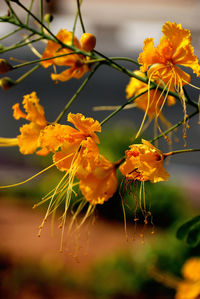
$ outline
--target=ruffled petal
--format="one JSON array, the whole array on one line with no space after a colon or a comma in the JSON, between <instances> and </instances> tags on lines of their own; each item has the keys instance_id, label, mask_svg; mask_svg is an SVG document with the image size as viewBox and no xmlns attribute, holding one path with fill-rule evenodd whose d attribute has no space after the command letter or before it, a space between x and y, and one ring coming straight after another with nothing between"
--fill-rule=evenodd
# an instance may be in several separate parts
<instances>
[{"instance_id":1,"label":"ruffled petal","mask_svg":"<svg viewBox=\"0 0 200 299\"><path fill-rule=\"evenodd\" d=\"M53 157L53 160L57 168L61 171L68 171L71 167L72 162L75 155L75 153L71 153L67 155L66 154L66 153L59 151L60 152L56 152Z\"/></svg>"},{"instance_id":2,"label":"ruffled petal","mask_svg":"<svg viewBox=\"0 0 200 299\"><path fill-rule=\"evenodd\" d=\"M136 144L130 146L130 150L126 151L126 159L124 163L120 166L120 170L123 175L128 179L132 180L147 181L154 183L162 181L167 181L169 177L169 173L164 169L163 164L163 153L146 140L142 140L142 144Z\"/></svg>"},{"instance_id":3,"label":"ruffled petal","mask_svg":"<svg viewBox=\"0 0 200 299\"><path fill-rule=\"evenodd\" d=\"M102 178L103 179L98 178L92 174L87 177L86 179L82 179L80 182L80 189L86 200L92 204L92 205L101 204L102 204L114 195L115 191L116 193L118 183L115 170L113 170L109 172L109 173L106 177Z\"/></svg>"},{"instance_id":4,"label":"ruffled petal","mask_svg":"<svg viewBox=\"0 0 200 299\"><path fill-rule=\"evenodd\" d=\"M101 128L100 123L92 118L86 118L80 113L75 114L69 113L68 116L68 122L70 122L81 132L87 137L92 137L96 143L99 143L99 140L96 134L93 133L96 132L101 132Z\"/></svg>"},{"instance_id":5,"label":"ruffled petal","mask_svg":"<svg viewBox=\"0 0 200 299\"><path fill-rule=\"evenodd\" d=\"M39 141L38 141L40 133L40 127L33 123L29 123L31 124L26 124L21 127L20 129L21 135L17 135L19 148L21 153L27 155L25 154L30 154L34 153L39 146Z\"/></svg>"},{"instance_id":6,"label":"ruffled petal","mask_svg":"<svg viewBox=\"0 0 200 299\"><path fill-rule=\"evenodd\" d=\"M189 44L191 40L191 35L190 30L186 29L183 29L181 24L172 23L169 21L165 23L162 28L162 31L166 38L168 39L175 50L180 47L183 47Z\"/></svg>"},{"instance_id":7,"label":"ruffled petal","mask_svg":"<svg viewBox=\"0 0 200 299\"><path fill-rule=\"evenodd\" d=\"M22 118L26 119L26 114L23 112L22 111L20 108L20 105L21 104L17 103L12 106L13 112L13 116L16 120L20 120L18 119Z\"/></svg>"},{"instance_id":8,"label":"ruffled petal","mask_svg":"<svg viewBox=\"0 0 200 299\"><path fill-rule=\"evenodd\" d=\"M40 137L40 143L42 148L45 148L50 151L55 152L62 146L67 143L70 144L70 142L68 141L70 138L70 134L72 135L78 131L69 126L65 125L56 124L54 125L50 125L45 127L45 129L41 132Z\"/></svg>"},{"instance_id":9,"label":"ruffled petal","mask_svg":"<svg viewBox=\"0 0 200 299\"><path fill-rule=\"evenodd\" d=\"M154 46L153 38L146 38L144 42L143 52L139 54L138 62L142 65L140 68L140 69L142 72L146 72L147 71L149 66L156 63L160 63L161 61L161 60L156 48Z\"/></svg>"},{"instance_id":10,"label":"ruffled petal","mask_svg":"<svg viewBox=\"0 0 200 299\"><path fill-rule=\"evenodd\" d=\"M31 122L33 122L42 127L46 126L46 122L47 124L44 114L44 108L39 104L39 100L35 92L30 93L32 94L25 95L22 103L27 114L26 119L30 121Z\"/></svg>"}]
</instances>

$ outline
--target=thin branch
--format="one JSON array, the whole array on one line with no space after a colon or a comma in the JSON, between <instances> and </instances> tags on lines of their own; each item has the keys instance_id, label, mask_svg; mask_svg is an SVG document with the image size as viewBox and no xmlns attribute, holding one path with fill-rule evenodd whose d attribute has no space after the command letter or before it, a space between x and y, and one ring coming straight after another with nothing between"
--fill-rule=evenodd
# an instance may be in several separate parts
<instances>
[{"instance_id":1,"label":"thin branch","mask_svg":"<svg viewBox=\"0 0 200 299\"><path fill-rule=\"evenodd\" d=\"M0 36L0 40L7 39L5 38L9 37L23 29L19 28L18 28L13 31L1 37Z\"/></svg>"},{"instance_id":2,"label":"thin branch","mask_svg":"<svg viewBox=\"0 0 200 299\"><path fill-rule=\"evenodd\" d=\"M43 32L43 25L44 27L43 18L43 0L40 0L40 15L41 29L42 34Z\"/></svg>"},{"instance_id":3,"label":"thin branch","mask_svg":"<svg viewBox=\"0 0 200 299\"><path fill-rule=\"evenodd\" d=\"M184 150L179 150L173 151L166 153L163 154L164 158L166 158L166 157L174 155L179 154L190 152L193 152L200 151L200 149L182 149Z\"/></svg>"},{"instance_id":4,"label":"thin branch","mask_svg":"<svg viewBox=\"0 0 200 299\"><path fill-rule=\"evenodd\" d=\"M31 44L35 42L39 41L43 39L43 37L40 37L34 40L29 41L24 43L21 43L17 45L14 45L10 47L2 49L2 51L0 48L0 53L8 52L9 51L25 46L29 44Z\"/></svg>"},{"instance_id":5,"label":"thin branch","mask_svg":"<svg viewBox=\"0 0 200 299\"><path fill-rule=\"evenodd\" d=\"M59 55L46 58L38 59L31 61L27 62L17 65L13 66L12 70L20 68L26 66L31 65L36 63L40 63L40 62L49 60L65 56L67 56L71 55L76 54L76 52L73 52L69 53L61 54Z\"/></svg>"},{"instance_id":6,"label":"thin branch","mask_svg":"<svg viewBox=\"0 0 200 299\"><path fill-rule=\"evenodd\" d=\"M86 32L83 21L81 13L80 5L82 1L80 3L80 0L77 0L77 5L78 13L81 25L83 33L85 33Z\"/></svg>"},{"instance_id":7,"label":"thin branch","mask_svg":"<svg viewBox=\"0 0 200 299\"><path fill-rule=\"evenodd\" d=\"M97 64L94 69L93 69L89 75L84 81L80 87L69 101L65 107L62 111L58 116L56 120L55 119L55 123L56 123L60 122L61 119L65 113L69 108L80 93L86 85L96 71L100 65L101 64Z\"/></svg>"},{"instance_id":8,"label":"thin branch","mask_svg":"<svg viewBox=\"0 0 200 299\"><path fill-rule=\"evenodd\" d=\"M30 14L28 11L26 19L25 24L28 25L29 21ZM29 7L29 11L33 10L32 9L33 4L34 0L31 0L30 6Z\"/></svg>"},{"instance_id":9,"label":"thin branch","mask_svg":"<svg viewBox=\"0 0 200 299\"><path fill-rule=\"evenodd\" d=\"M148 89L146 90L138 95L137 95L133 97L129 100L114 111L107 117L101 122L101 126L105 124L106 122L120 111L126 106L133 102L139 97L144 94L148 92ZM150 89L153 89L153 87L150 87Z\"/></svg>"},{"instance_id":10,"label":"thin branch","mask_svg":"<svg viewBox=\"0 0 200 299\"><path fill-rule=\"evenodd\" d=\"M170 128L154 138L150 141L148 141L152 143L154 142L162 137L164 137L169 133L174 130L181 125L186 121L193 117L194 116L199 113L199 110L194 111L192 114L191 114L176 124Z\"/></svg>"},{"instance_id":11,"label":"thin branch","mask_svg":"<svg viewBox=\"0 0 200 299\"><path fill-rule=\"evenodd\" d=\"M36 65L36 66L23 75L14 82L17 84L21 83L21 81L22 81L32 73L40 67L40 65Z\"/></svg>"}]
</instances>

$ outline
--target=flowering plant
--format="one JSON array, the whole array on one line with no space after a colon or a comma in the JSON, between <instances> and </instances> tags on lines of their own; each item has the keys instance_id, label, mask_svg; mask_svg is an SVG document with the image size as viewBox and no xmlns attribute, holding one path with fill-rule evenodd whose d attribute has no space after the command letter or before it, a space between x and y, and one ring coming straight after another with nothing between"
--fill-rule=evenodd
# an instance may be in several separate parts
<instances>
[{"instance_id":1,"label":"flowering plant","mask_svg":"<svg viewBox=\"0 0 200 299\"><path fill-rule=\"evenodd\" d=\"M140 208L145 212L145 194L144 183L148 181L153 184L162 181L167 181L170 176L164 166L164 162L169 156L189 152L200 151L199 148L182 149L163 153L159 148L159 144L153 145L156 141L163 138L169 142L169 134L173 133L177 127L183 125L185 138L189 120L199 113L199 104L197 99L192 100L185 90L185 86L190 85L191 77L187 70L191 68L196 76L200 77L200 65L191 42L191 32L180 25L169 21L164 24L162 29L163 35L158 46L154 46L153 38L145 39L143 49L139 56L137 61L131 58L117 57L108 57L96 49L96 38L93 34L86 32L81 12L81 1L77 0L77 11L72 32L67 29L60 29L56 36L50 28L52 16L44 13L43 0L40 0L40 17L33 13L32 8L34 0L30 1L29 9L19 0L4 0L8 9L8 13L0 18L0 22L14 25L16 29L0 39L3 40L19 31L23 31L25 37L20 41L9 46L1 46L0 54L23 47L28 46L38 55L38 59L17 64L12 64L5 59L0 58L0 70L1 76L0 85L4 91L14 87L40 68L52 68L51 79L60 84L70 84L70 79L85 79L61 112L56 116L54 121L47 121L43 107L39 102L36 92L32 91L24 96L22 103L24 111L20 109L20 103L16 103L13 107L13 115L16 120L22 118L29 122L19 128L20 134L13 138L0 137L0 147L18 146L20 152L24 155L37 153L40 157L52 155L52 164L34 176L22 182L7 186L1 186L2 189L22 184L39 175L54 166L64 174L59 183L43 198L43 202L49 202L46 214L41 224L39 234L48 217L55 214L57 208L64 201L64 210L59 220L62 230L61 251L66 217L70 208L72 195L76 193L75 186L79 186L82 196L72 217L70 228L74 225L79 214L87 206L85 213L77 228L89 218L98 204L102 205L107 201L117 192L118 182L117 174L118 168L123 176L123 180L131 184L137 182L140 186ZM79 110L76 114L70 112L71 106L89 82L92 77L102 65L112 68L118 72L122 72L130 80L127 86L123 86L128 100L118 107L95 107L96 110L115 110L100 122L90 117L85 117ZM104 124L117 114L123 109L135 107L144 111L143 119L138 128L134 142L119 161L109 161L99 150L98 146L100 142ZM163 116L163 108L166 102L172 110L176 102L184 107L184 118L179 121L175 120L173 125ZM141 139L141 135L146 129L148 122L154 120L156 131L154 136L148 140ZM16 80L3 75L34 64L32 69ZM137 67L136 71L131 71L116 61L129 61ZM83 33L79 41L75 34L76 26L78 17L80 21ZM32 45L39 41L45 42L45 48L42 54ZM26 17L25 21L18 17L17 9L21 9ZM200 224L197 228L199 243L200 237ZM191 114L187 113L189 106L192 110ZM60 67L65 69L57 73ZM65 124L59 124L63 118ZM148 224L144 215L144 223ZM145 121L148 115L149 120ZM181 68L186 66L186 70Z\"/></svg>"}]
</instances>

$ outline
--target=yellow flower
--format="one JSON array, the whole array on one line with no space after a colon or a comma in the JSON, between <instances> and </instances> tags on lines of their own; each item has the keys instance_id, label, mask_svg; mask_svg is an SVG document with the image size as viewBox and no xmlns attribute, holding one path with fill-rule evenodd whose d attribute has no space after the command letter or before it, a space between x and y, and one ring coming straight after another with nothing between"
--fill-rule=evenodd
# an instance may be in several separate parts
<instances>
[{"instance_id":1,"label":"yellow flower","mask_svg":"<svg viewBox=\"0 0 200 299\"><path fill-rule=\"evenodd\" d=\"M163 164L164 156L163 158L163 153L146 140L142 140L142 144L135 144L130 146L130 150L126 150L126 159L124 163L120 166L120 170L123 175L129 180L148 181L154 183L162 181L167 181L169 177L169 173L164 169Z\"/></svg>"},{"instance_id":2,"label":"yellow flower","mask_svg":"<svg viewBox=\"0 0 200 299\"><path fill-rule=\"evenodd\" d=\"M161 114L162 107L161 107L164 103L165 99L164 98L160 91L153 89L155 90L150 90L139 97L134 101L134 102L138 108L142 109L143 111L147 112L147 115L152 119L156 117L157 115ZM142 93L148 89L148 88L147 84L146 84L141 81L137 79L132 77L129 82L129 83L126 87L126 98L129 99L134 96L136 96ZM170 96L168 98L168 105L172 105L175 104L175 98ZM146 78L145 74L143 72L139 71L134 71L134 75L135 74L141 77Z\"/></svg>"},{"instance_id":3,"label":"yellow flower","mask_svg":"<svg viewBox=\"0 0 200 299\"><path fill-rule=\"evenodd\" d=\"M182 269L182 273L185 280L182 281L178 284L177 291L175 298L178 299L197 299L200 294L200 258L195 257L188 260L187 260Z\"/></svg>"},{"instance_id":4,"label":"yellow flower","mask_svg":"<svg viewBox=\"0 0 200 299\"><path fill-rule=\"evenodd\" d=\"M161 38L160 43L156 48L154 45L153 38L147 38L144 42L143 52L139 55L138 62L142 65L140 69L143 73L147 71L147 74L150 79L161 80L167 85L170 90L174 85L175 89L181 90L183 85L190 83L190 75L181 69L177 66L180 65L191 68L199 77L200 73L200 67L197 56L194 55L194 49L191 44L191 34L189 30L182 28L181 24L172 23L168 21L164 25L162 29L163 34L164 34Z\"/></svg>"},{"instance_id":5,"label":"yellow flower","mask_svg":"<svg viewBox=\"0 0 200 299\"><path fill-rule=\"evenodd\" d=\"M71 55L68 55L56 58L43 61L41 63L44 68L46 68L52 65L67 66L68 68L59 74L51 74L51 78L54 80L66 81L72 78L76 78L77 79L81 78L84 74L90 70L88 65L84 63L88 60L83 55L79 54L71 54L74 51L66 48L62 48L61 45L53 41L49 40L47 44L46 48L43 54L42 59L60 55L65 54L69 54ZM72 38L73 40L73 44L77 49L82 49L80 44L78 40L75 36L73 38L73 33L68 31L65 29L61 29L56 36L61 42L67 45L72 45Z\"/></svg>"},{"instance_id":6,"label":"yellow flower","mask_svg":"<svg viewBox=\"0 0 200 299\"><path fill-rule=\"evenodd\" d=\"M97 159L93 160L95 162L92 169L85 171L85 165L82 164L77 173L77 176L80 180L80 189L86 200L93 205L102 204L110 198L111 198L116 191L118 183L116 173L116 169L114 165L103 156L99 155Z\"/></svg>"},{"instance_id":7,"label":"yellow flower","mask_svg":"<svg viewBox=\"0 0 200 299\"><path fill-rule=\"evenodd\" d=\"M40 132L46 127L47 123L45 118L44 111L43 107L39 104L39 100L35 92L30 93L32 94L25 95L22 103L25 111L24 113L20 108L20 104L16 103L13 107L13 114L14 118L18 120L18 119L23 118L29 121L31 123L23 125L20 129L21 134L17 136L18 144L21 154L31 154L35 152L39 147L40 149L39 138ZM45 155L49 153L45 149L41 149L36 152L39 155Z\"/></svg>"}]
</instances>

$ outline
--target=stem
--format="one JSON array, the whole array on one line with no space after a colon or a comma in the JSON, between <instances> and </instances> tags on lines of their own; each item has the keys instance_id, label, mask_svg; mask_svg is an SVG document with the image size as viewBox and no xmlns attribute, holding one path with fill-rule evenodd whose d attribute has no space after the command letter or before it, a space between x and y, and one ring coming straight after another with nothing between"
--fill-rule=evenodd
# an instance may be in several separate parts
<instances>
[{"instance_id":1,"label":"stem","mask_svg":"<svg viewBox=\"0 0 200 299\"><path fill-rule=\"evenodd\" d=\"M5 0L6 3L9 8L9 9L12 14L21 25L21 22L19 18L18 17L10 4L10 1L9 0ZM18 4L17 1L16 3Z\"/></svg>"},{"instance_id":2,"label":"stem","mask_svg":"<svg viewBox=\"0 0 200 299\"><path fill-rule=\"evenodd\" d=\"M199 110L197 110L195 111L184 119L179 122L167 130L156 137L150 141L148 141L152 143L154 142L162 137L166 136L169 133L178 127L186 121L193 117L194 116L199 113Z\"/></svg>"},{"instance_id":3,"label":"stem","mask_svg":"<svg viewBox=\"0 0 200 299\"><path fill-rule=\"evenodd\" d=\"M28 25L29 21L30 13L27 14L27 15L25 24ZM30 6L29 7L29 11L33 10L32 9L33 4L34 0L31 0Z\"/></svg>"},{"instance_id":4,"label":"stem","mask_svg":"<svg viewBox=\"0 0 200 299\"><path fill-rule=\"evenodd\" d=\"M30 65L37 63L41 63L39 62L49 60L61 57L70 55L75 54L77 54L77 52L72 52L70 53L61 54L59 55L46 58L40 59L39 59L27 62L13 66L13 69L17 69L25 66ZM106 60L104 59L95 59L97 60L92 60L84 62L85 64L92 63L103 62ZM120 57L113 57L110 59L114 59L125 60L133 62L132 59L127 58L126 60L126 57L125 57L121 59Z\"/></svg>"},{"instance_id":5,"label":"stem","mask_svg":"<svg viewBox=\"0 0 200 299\"><path fill-rule=\"evenodd\" d=\"M184 153L189 152L193 152L200 151L200 149L186 149L182 150L179 150L173 151L166 153L162 154L164 155L164 159L165 158L172 155Z\"/></svg>"},{"instance_id":6,"label":"stem","mask_svg":"<svg viewBox=\"0 0 200 299\"><path fill-rule=\"evenodd\" d=\"M93 53L84 51L85 50L80 50L80 49L75 47L72 45L65 44L61 41L44 25L44 28L50 32L51 34L51 36L44 33L42 33L30 27L25 24L21 23L16 23L16 21L12 20L7 20L9 21L3 20L3 22L7 22L11 24L13 24L17 26L21 26L19 27L22 28L32 32L37 35L41 36L41 40L42 39L50 40L59 44L64 48L66 48L74 51L78 54L82 54L82 55L90 57L94 59L96 57ZM33 16L39 23L39 19L36 17L30 12L29 12L31 16ZM0 51L0 53L5 52L6 50L4 51ZM24 6L22 7L24 7L26 11L28 11ZM22 5L21 3L20 6ZM1 21L1 16L0 19ZM18 3L19 5L19 2Z\"/></svg>"},{"instance_id":7,"label":"stem","mask_svg":"<svg viewBox=\"0 0 200 299\"><path fill-rule=\"evenodd\" d=\"M106 122L120 111L126 106L135 100L139 97L149 91L147 90L149 89L146 90L138 95L137 95L133 97L129 100L114 111L107 117L101 122L101 126L105 124ZM153 87L150 87L150 89L153 89Z\"/></svg>"},{"instance_id":8,"label":"stem","mask_svg":"<svg viewBox=\"0 0 200 299\"><path fill-rule=\"evenodd\" d=\"M21 29L22 28L17 28L17 29L7 34L0 38L0 40L2 40L20 31Z\"/></svg>"},{"instance_id":9,"label":"stem","mask_svg":"<svg viewBox=\"0 0 200 299\"><path fill-rule=\"evenodd\" d=\"M54 34L50 31L48 27L44 26L46 25L42 23L33 13L24 6L21 2L17 2L18 5L22 8L31 16L40 24L43 28L44 29L58 42L61 43ZM39 33L37 34L43 34L43 32Z\"/></svg>"},{"instance_id":10,"label":"stem","mask_svg":"<svg viewBox=\"0 0 200 299\"><path fill-rule=\"evenodd\" d=\"M22 81L32 73L40 67L40 65L36 65L36 66L23 75L14 82L17 84L18 84Z\"/></svg>"},{"instance_id":11,"label":"stem","mask_svg":"<svg viewBox=\"0 0 200 299\"><path fill-rule=\"evenodd\" d=\"M15 69L16 69L26 66L31 65L36 63L40 63L40 62L53 59L65 56L70 56L68 55L76 54L76 52L70 52L72 53L61 54L59 55L46 58L34 60L29 62L24 62L26 63L19 64L15 66L13 66L12 70Z\"/></svg>"},{"instance_id":12,"label":"stem","mask_svg":"<svg viewBox=\"0 0 200 299\"><path fill-rule=\"evenodd\" d=\"M148 78L143 78L135 74L124 67L120 65L114 61L107 57L103 54L95 50L93 52L103 57L107 61L110 66L126 74L130 77L133 77L147 84L148 84L149 80ZM154 82L151 81L149 85L155 89L157 89L156 88L162 92L165 88L166 87L159 86ZM167 92L168 94L180 100L180 98L178 94L174 92L169 90L170 91L165 91L165 93ZM192 101L188 101L188 105L189 104L195 107L198 107L198 104Z\"/></svg>"},{"instance_id":13,"label":"stem","mask_svg":"<svg viewBox=\"0 0 200 299\"><path fill-rule=\"evenodd\" d=\"M72 44L73 46L75 31L76 27L79 14L78 8L76 14L74 21L72 33L73 33L72 40ZM83 0L80 0L79 4L80 3L81 5L82 1Z\"/></svg>"},{"instance_id":14,"label":"stem","mask_svg":"<svg viewBox=\"0 0 200 299\"><path fill-rule=\"evenodd\" d=\"M56 120L55 119L55 123L61 122L60 121L61 119L65 113L69 108L80 93L86 85L96 71L100 65L101 64L97 64L94 69L93 69L89 75L84 81L80 87L69 101L62 111L58 116Z\"/></svg>"},{"instance_id":15,"label":"stem","mask_svg":"<svg viewBox=\"0 0 200 299\"><path fill-rule=\"evenodd\" d=\"M187 92L184 86L183 89L183 90L188 103L189 104L192 106L197 107L198 105L196 102L192 101Z\"/></svg>"},{"instance_id":16,"label":"stem","mask_svg":"<svg viewBox=\"0 0 200 299\"><path fill-rule=\"evenodd\" d=\"M29 41L24 43L21 43L17 45L16 44L10 47L6 48L2 50L0 50L0 53L2 53L10 51L21 47L25 46L29 44L31 44L38 41L43 39L43 37L40 37L34 40Z\"/></svg>"},{"instance_id":17,"label":"stem","mask_svg":"<svg viewBox=\"0 0 200 299\"><path fill-rule=\"evenodd\" d=\"M40 17L41 29L41 33L43 33L43 25L44 27L43 20L43 0L40 0Z\"/></svg>"},{"instance_id":18,"label":"stem","mask_svg":"<svg viewBox=\"0 0 200 299\"><path fill-rule=\"evenodd\" d=\"M119 60L128 61L133 63L137 65L138 66L140 66L140 64L136 61L130 58L126 57L109 57L109 60ZM89 64L97 62L104 62L107 60L104 58L100 58L98 59L98 58L96 59L87 61L86 64Z\"/></svg>"},{"instance_id":19,"label":"stem","mask_svg":"<svg viewBox=\"0 0 200 299\"><path fill-rule=\"evenodd\" d=\"M77 0L77 5L78 13L81 25L83 33L85 33L86 32L82 18L80 7L80 2L81 1Z\"/></svg>"}]
</instances>

